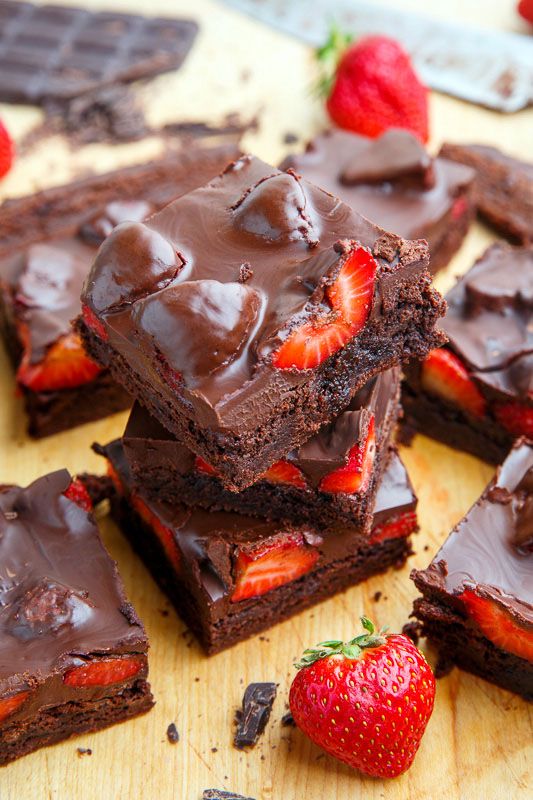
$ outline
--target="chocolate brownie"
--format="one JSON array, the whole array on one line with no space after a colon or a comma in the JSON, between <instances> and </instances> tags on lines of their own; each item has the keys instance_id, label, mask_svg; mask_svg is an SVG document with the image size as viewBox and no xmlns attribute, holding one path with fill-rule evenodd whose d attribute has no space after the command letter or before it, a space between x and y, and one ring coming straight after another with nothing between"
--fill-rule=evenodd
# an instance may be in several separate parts
<instances>
[{"instance_id":1,"label":"chocolate brownie","mask_svg":"<svg viewBox=\"0 0 533 800\"><path fill-rule=\"evenodd\" d=\"M102 86L133 81L178 68L186 57L197 34L198 26L194 21L173 18L149 17L112 11L92 12L83 8L54 5L38 5L10 0L0 0L0 100L21 103L42 103L50 99L69 99Z\"/></svg>"},{"instance_id":2,"label":"chocolate brownie","mask_svg":"<svg viewBox=\"0 0 533 800\"><path fill-rule=\"evenodd\" d=\"M88 352L114 375L180 441L214 467L227 488L238 491L254 483L273 463L301 444L347 405L354 393L374 375L411 357L422 357L443 339L434 327L446 306L429 282L427 244L404 240L381 230L329 194L290 173L283 173L249 155L235 162L209 184L178 199L146 222L117 226L101 248L82 292L83 313L77 323Z\"/></svg>"},{"instance_id":3,"label":"chocolate brownie","mask_svg":"<svg viewBox=\"0 0 533 800\"><path fill-rule=\"evenodd\" d=\"M448 311L441 325L450 341L445 348L430 354L423 364L410 364L405 371L406 377L402 397L406 430L420 431L451 446L471 453L491 463L501 463L516 436L533 434L533 248L515 248L503 243L496 243L488 249L447 295Z\"/></svg>"},{"instance_id":4,"label":"chocolate brownie","mask_svg":"<svg viewBox=\"0 0 533 800\"><path fill-rule=\"evenodd\" d=\"M521 161L503 153L496 148L484 145L467 145L444 143L440 153L443 157L473 168L476 173L473 190L473 199L481 216L503 234L515 242L524 245L533 243L533 164Z\"/></svg>"},{"instance_id":5,"label":"chocolate brownie","mask_svg":"<svg viewBox=\"0 0 533 800\"><path fill-rule=\"evenodd\" d=\"M412 578L423 596L415 601L413 614L422 624L422 631L437 647L444 663L454 664L533 701L533 443L521 439L516 444L483 494L452 532L427 569L413 571Z\"/></svg>"},{"instance_id":6,"label":"chocolate brownie","mask_svg":"<svg viewBox=\"0 0 533 800\"><path fill-rule=\"evenodd\" d=\"M115 564L105 550L89 509L90 501L82 485L72 479L65 469L38 479L26 488L0 486L0 765L6 764L23 755L78 733L94 731L149 710L153 702L147 678L148 671L146 634L131 605L127 602Z\"/></svg>"},{"instance_id":7,"label":"chocolate brownie","mask_svg":"<svg viewBox=\"0 0 533 800\"><path fill-rule=\"evenodd\" d=\"M361 581L390 567L402 565L410 553L409 535L416 529L416 499L404 468L396 453L392 456L377 493L372 533L342 526L328 531L308 526L291 526L227 512L208 512L148 500L142 492L134 488L121 443L117 440L101 450L108 460L116 491L111 504L113 516L132 545L188 626L197 636L208 655L217 652Z\"/></svg>"},{"instance_id":8,"label":"chocolate brownie","mask_svg":"<svg viewBox=\"0 0 533 800\"><path fill-rule=\"evenodd\" d=\"M356 212L364 215L380 226L405 238L427 240L430 252L430 267L432 274L446 266L460 246L467 232L475 210L470 196L474 175L473 170L442 157L432 158L417 138L407 130L391 129L375 139L336 129L325 132L309 142L304 153L290 155L282 162L281 169L292 168L305 178L338 196Z\"/></svg>"},{"instance_id":9,"label":"chocolate brownie","mask_svg":"<svg viewBox=\"0 0 533 800\"><path fill-rule=\"evenodd\" d=\"M45 191L31 196L5 202L0 208L0 324L25 402L31 436L45 436L107 415L131 406L131 398L123 387L112 380L108 371L100 369L86 358L76 337L71 330L71 321L79 312L79 297L82 285L100 243L118 222L125 219L142 219L179 195L205 182L238 155L238 148L231 144L210 149L195 148L179 154Z\"/></svg>"},{"instance_id":10,"label":"chocolate brownie","mask_svg":"<svg viewBox=\"0 0 533 800\"><path fill-rule=\"evenodd\" d=\"M390 438L399 412L399 368L393 368L373 378L354 396L349 406L308 441L271 467L256 484L238 493L226 490L209 465L182 445L138 403L134 405L122 441L134 482L150 499L172 503L183 503L212 511L223 510L300 524L311 523L320 528L343 524L369 528L371 524L375 494L389 454Z\"/></svg>"}]
</instances>

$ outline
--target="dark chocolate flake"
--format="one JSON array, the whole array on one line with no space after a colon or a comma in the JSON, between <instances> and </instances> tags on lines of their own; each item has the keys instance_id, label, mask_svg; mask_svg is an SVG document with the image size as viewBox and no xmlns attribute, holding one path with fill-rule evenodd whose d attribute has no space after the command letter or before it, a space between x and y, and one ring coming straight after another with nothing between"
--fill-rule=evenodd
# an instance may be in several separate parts
<instances>
[{"instance_id":1,"label":"dark chocolate flake","mask_svg":"<svg viewBox=\"0 0 533 800\"><path fill-rule=\"evenodd\" d=\"M238 725L234 740L234 746L240 749L249 746L254 746L264 730L269 718L277 692L276 684L269 682L249 684L245 691L241 710L237 714Z\"/></svg>"},{"instance_id":2,"label":"dark chocolate flake","mask_svg":"<svg viewBox=\"0 0 533 800\"><path fill-rule=\"evenodd\" d=\"M290 711L286 713L285 713L281 719L281 725L285 727L296 727L296 724L292 715Z\"/></svg>"},{"instance_id":3,"label":"dark chocolate flake","mask_svg":"<svg viewBox=\"0 0 533 800\"><path fill-rule=\"evenodd\" d=\"M222 790L216 789L205 789L202 796L202 800L254 800L254 798L248 797L229 791Z\"/></svg>"},{"instance_id":4,"label":"dark chocolate flake","mask_svg":"<svg viewBox=\"0 0 533 800\"><path fill-rule=\"evenodd\" d=\"M179 742L180 737L176 726L173 722L168 725L167 730L167 739L171 744L175 744Z\"/></svg>"}]
</instances>

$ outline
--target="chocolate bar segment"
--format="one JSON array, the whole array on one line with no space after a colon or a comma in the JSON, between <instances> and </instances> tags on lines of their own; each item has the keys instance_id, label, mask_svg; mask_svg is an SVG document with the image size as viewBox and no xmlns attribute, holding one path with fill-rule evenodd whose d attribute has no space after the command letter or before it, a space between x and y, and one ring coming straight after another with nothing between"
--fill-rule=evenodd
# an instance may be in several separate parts
<instances>
[{"instance_id":1,"label":"chocolate bar segment","mask_svg":"<svg viewBox=\"0 0 533 800\"><path fill-rule=\"evenodd\" d=\"M199 28L194 21L159 17L151 17L107 11L93 13L86 9L0 0L0 100L9 102L39 104L51 99L65 100L113 83L124 83L153 76L179 67L187 56Z\"/></svg>"}]
</instances>

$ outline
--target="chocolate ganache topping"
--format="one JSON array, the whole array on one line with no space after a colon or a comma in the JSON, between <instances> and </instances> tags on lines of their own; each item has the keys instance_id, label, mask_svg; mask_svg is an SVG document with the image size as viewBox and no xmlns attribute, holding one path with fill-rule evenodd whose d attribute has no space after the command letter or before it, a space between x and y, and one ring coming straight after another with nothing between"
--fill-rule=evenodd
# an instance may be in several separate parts
<instances>
[{"instance_id":1,"label":"chocolate ganache topping","mask_svg":"<svg viewBox=\"0 0 533 800\"><path fill-rule=\"evenodd\" d=\"M90 515L63 494L72 479L65 469L35 480L28 488L9 486L0 487L0 667L0 693L8 686L15 689L16 676L38 675L41 681L65 669L76 655L145 650L145 635L125 599L115 566L102 545L97 528Z\"/></svg>"},{"instance_id":2,"label":"chocolate ganache topping","mask_svg":"<svg viewBox=\"0 0 533 800\"><path fill-rule=\"evenodd\" d=\"M405 279L402 269L421 272L426 268L426 252L423 243L407 243L384 233L335 198L291 173L283 173L253 157L247 156L229 165L221 176L201 188L179 198L144 223L119 225L102 245L83 290L82 301L95 310L104 323L111 347L128 359L129 366L174 398L178 380L186 407L198 425L233 430L244 424L259 396L266 409L272 398L310 380L305 370L275 370L269 359L295 325L321 317L330 307L324 301L325 288L335 280L353 240L372 250L378 261L378 275L369 318L379 317L387 294L397 280ZM194 326L194 346L189 340Z\"/></svg>"},{"instance_id":3,"label":"chocolate ganache topping","mask_svg":"<svg viewBox=\"0 0 533 800\"><path fill-rule=\"evenodd\" d=\"M443 235L443 218L449 226L448 216L457 195L472 183L475 173L469 168L440 157L432 159L416 137L404 130L392 129L374 139L335 129L319 135L309 143L305 152L288 156L280 166L281 170L291 168L308 180L338 196L355 211L364 215L386 229L407 238L426 238L432 250Z\"/></svg>"},{"instance_id":4,"label":"chocolate ganache topping","mask_svg":"<svg viewBox=\"0 0 533 800\"><path fill-rule=\"evenodd\" d=\"M418 573L420 580L456 596L467 588L491 598L506 608L522 625L533 626L533 550L531 546L533 531L533 445L521 439L515 445L500 468L496 477L483 494L452 532L433 560L428 569Z\"/></svg>"},{"instance_id":5,"label":"chocolate ganache topping","mask_svg":"<svg viewBox=\"0 0 533 800\"><path fill-rule=\"evenodd\" d=\"M448 311L441 324L450 341L450 346L465 361L478 381L501 391L527 399L533 388L533 247L512 247L503 243L496 243L487 250L466 275L462 277L447 295Z\"/></svg>"}]
</instances>

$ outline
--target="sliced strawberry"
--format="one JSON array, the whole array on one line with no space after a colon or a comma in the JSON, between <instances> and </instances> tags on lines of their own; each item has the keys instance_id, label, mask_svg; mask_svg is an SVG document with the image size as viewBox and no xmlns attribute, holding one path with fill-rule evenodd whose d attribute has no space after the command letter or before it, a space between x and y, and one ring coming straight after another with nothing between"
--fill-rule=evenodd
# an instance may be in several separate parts
<instances>
[{"instance_id":1,"label":"sliced strawberry","mask_svg":"<svg viewBox=\"0 0 533 800\"><path fill-rule=\"evenodd\" d=\"M142 519L152 530L159 540L165 552L167 558L176 572L179 572L181 560L179 551L172 530L163 524L161 520L153 510L136 494L132 494L130 499L132 505Z\"/></svg>"},{"instance_id":2,"label":"sliced strawberry","mask_svg":"<svg viewBox=\"0 0 533 800\"><path fill-rule=\"evenodd\" d=\"M499 423L512 434L517 436L524 435L533 438L533 408L519 403L509 403L494 407L494 414Z\"/></svg>"},{"instance_id":3,"label":"sliced strawberry","mask_svg":"<svg viewBox=\"0 0 533 800\"><path fill-rule=\"evenodd\" d=\"M307 484L302 472L297 466L286 460L280 460L276 462L263 474L262 479L274 484L288 484L300 489L307 489Z\"/></svg>"},{"instance_id":4,"label":"sliced strawberry","mask_svg":"<svg viewBox=\"0 0 533 800\"><path fill-rule=\"evenodd\" d=\"M340 349L362 329L370 311L377 265L375 260L367 250L360 246L354 248L343 265L335 281L326 291L326 297L333 311L320 320L304 324L292 332L273 357L272 364L279 369L311 369L317 366Z\"/></svg>"},{"instance_id":5,"label":"sliced strawberry","mask_svg":"<svg viewBox=\"0 0 533 800\"><path fill-rule=\"evenodd\" d=\"M370 542L375 543L396 538L405 538L416 531L418 527L417 515L415 511L407 511L402 514L400 514L385 522L372 528L370 536Z\"/></svg>"},{"instance_id":6,"label":"sliced strawberry","mask_svg":"<svg viewBox=\"0 0 533 800\"><path fill-rule=\"evenodd\" d=\"M195 469L199 472L209 475L215 476L217 474L215 469L207 462L199 456L196 456L195 461Z\"/></svg>"},{"instance_id":7,"label":"sliced strawberry","mask_svg":"<svg viewBox=\"0 0 533 800\"><path fill-rule=\"evenodd\" d=\"M236 586L230 601L237 602L253 597L259 596L294 580L309 572L319 559L319 551L307 545L301 533L292 532L275 536L254 546L238 548L235 569Z\"/></svg>"},{"instance_id":8,"label":"sliced strawberry","mask_svg":"<svg viewBox=\"0 0 533 800\"><path fill-rule=\"evenodd\" d=\"M140 657L131 657L104 658L75 667L66 671L63 677L63 681L67 686L78 687L106 686L125 681L135 676L143 668L144 660Z\"/></svg>"},{"instance_id":9,"label":"sliced strawberry","mask_svg":"<svg viewBox=\"0 0 533 800\"><path fill-rule=\"evenodd\" d=\"M477 417L482 417L485 413L485 400L471 378L466 368L459 358L448 349L441 348L432 350L423 362L421 376L422 387L428 392L443 398L463 410Z\"/></svg>"},{"instance_id":10,"label":"sliced strawberry","mask_svg":"<svg viewBox=\"0 0 533 800\"><path fill-rule=\"evenodd\" d=\"M451 211L451 218L455 221L459 219L467 211L468 207L468 202L465 196L461 196L456 198L452 206Z\"/></svg>"},{"instance_id":11,"label":"sliced strawberry","mask_svg":"<svg viewBox=\"0 0 533 800\"><path fill-rule=\"evenodd\" d=\"M533 662L533 630L527 630L521 627L516 623L508 612L497 603L489 598L481 597L471 590L467 589L459 596L465 605L468 614L478 626L485 637L498 647L517 656Z\"/></svg>"},{"instance_id":12,"label":"sliced strawberry","mask_svg":"<svg viewBox=\"0 0 533 800\"><path fill-rule=\"evenodd\" d=\"M98 319L93 310L86 305L82 305L82 317L86 325L100 338L105 341L108 339L108 334L103 322Z\"/></svg>"},{"instance_id":13,"label":"sliced strawberry","mask_svg":"<svg viewBox=\"0 0 533 800\"><path fill-rule=\"evenodd\" d=\"M364 442L358 443L351 448L346 465L326 475L319 484L319 491L333 493L346 493L350 494L367 491L371 479L375 457L376 444L375 433L375 421L373 416L369 424L367 436Z\"/></svg>"},{"instance_id":14,"label":"sliced strawberry","mask_svg":"<svg viewBox=\"0 0 533 800\"><path fill-rule=\"evenodd\" d=\"M64 495L83 509L89 513L92 509L92 502L89 494L85 486L79 479L75 478L64 493Z\"/></svg>"},{"instance_id":15,"label":"sliced strawberry","mask_svg":"<svg viewBox=\"0 0 533 800\"><path fill-rule=\"evenodd\" d=\"M24 691L6 698L0 699L0 723L9 716L17 711L23 704L30 694L30 691Z\"/></svg>"},{"instance_id":16,"label":"sliced strawberry","mask_svg":"<svg viewBox=\"0 0 533 800\"><path fill-rule=\"evenodd\" d=\"M30 364L30 351L26 346L17 374L17 379L20 384L34 391L52 391L70 388L74 388L94 380L102 369L86 355L78 335L73 332L61 337L49 348L43 360L35 364ZM22 334L23 342L28 339Z\"/></svg>"},{"instance_id":17,"label":"sliced strawberry","mask_svg":"<svg viewBox=\"0 0 533 800\"><path fill-rule=\"evenodd\" d=\"M118 494L122 495L124 492L122 482L117 472L114 467L109 460L107 463L107 472L108 476L111 480Z\"/></svg>"}]
</instances>

